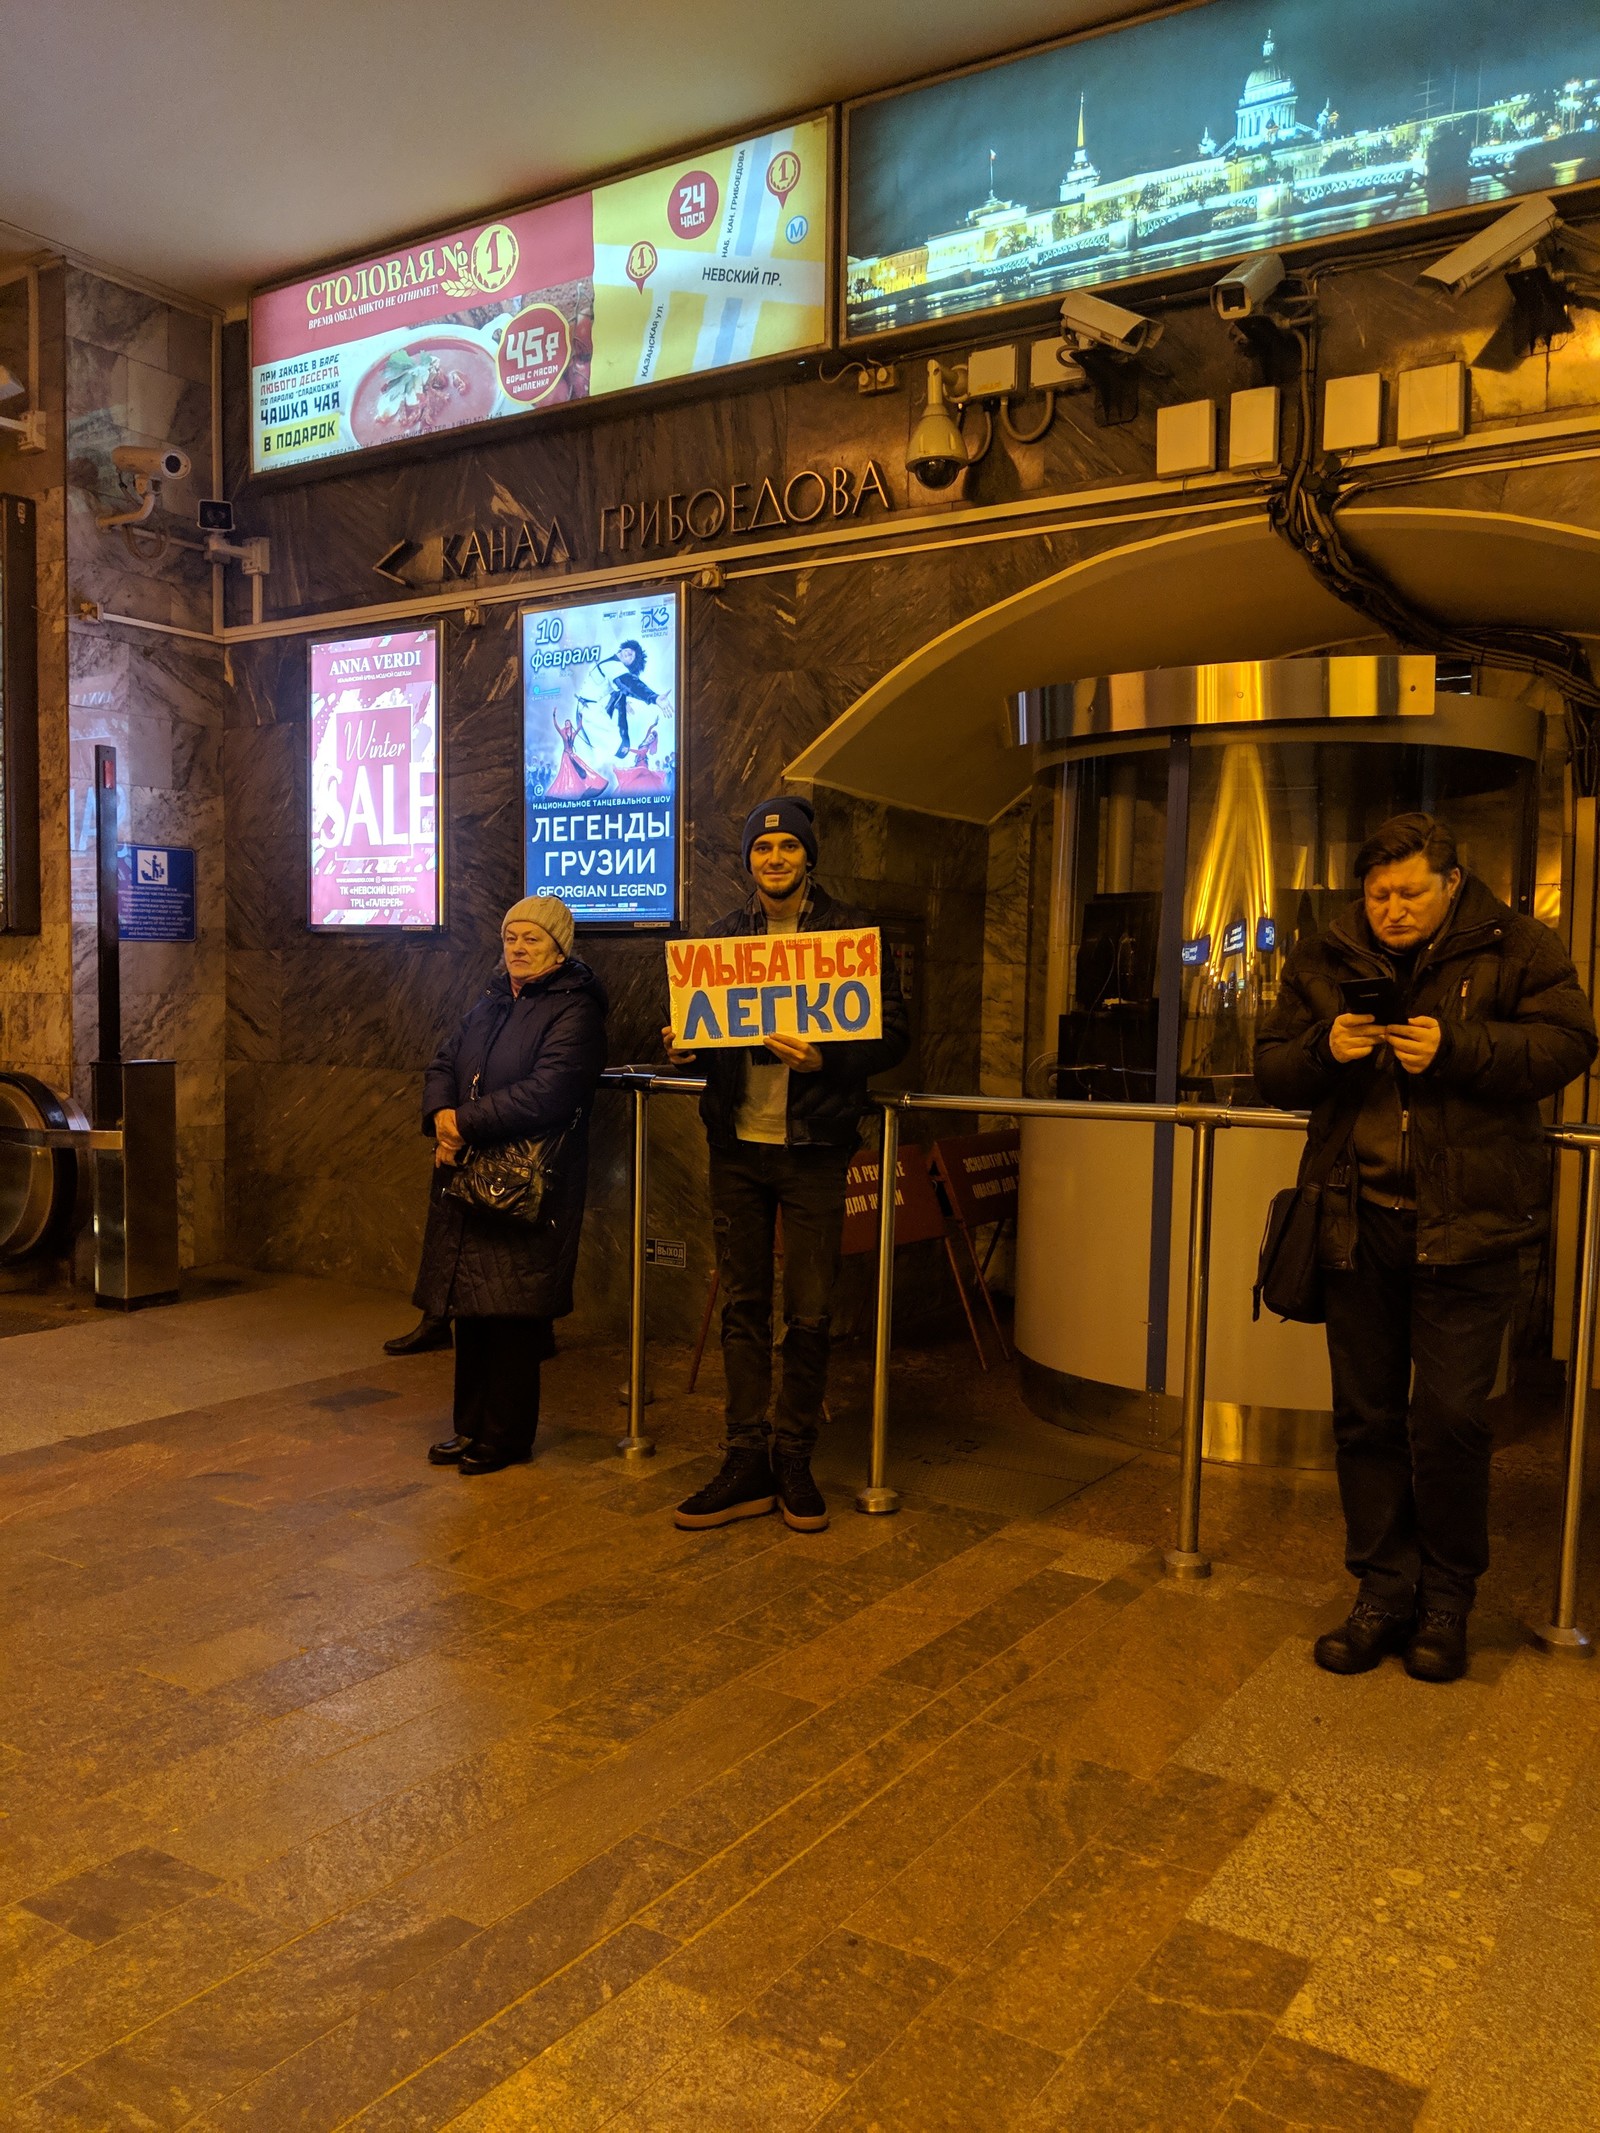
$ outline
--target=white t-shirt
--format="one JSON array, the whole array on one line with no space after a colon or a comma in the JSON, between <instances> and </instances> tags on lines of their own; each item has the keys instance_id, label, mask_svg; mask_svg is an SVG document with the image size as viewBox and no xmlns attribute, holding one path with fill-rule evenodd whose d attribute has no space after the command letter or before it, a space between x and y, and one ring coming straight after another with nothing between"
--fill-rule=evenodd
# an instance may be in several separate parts
<instances>
[{"instance_id":1,"label":"white t-shirt","mask_svg":"<svg viewBox=\"0 0 1600 2133\"><path fill-rule=\"evenodd\" d=\"M735 1133L738 1140L781 1146L787 1143L787 1100L790 1069L769 1055L769 1060L759 1063L746 1059L744 1089L735 1114ZM793 934L798 930L799 912L780 918L767 915L766 930L769 935Z\"/></svg>"}]
</instances>

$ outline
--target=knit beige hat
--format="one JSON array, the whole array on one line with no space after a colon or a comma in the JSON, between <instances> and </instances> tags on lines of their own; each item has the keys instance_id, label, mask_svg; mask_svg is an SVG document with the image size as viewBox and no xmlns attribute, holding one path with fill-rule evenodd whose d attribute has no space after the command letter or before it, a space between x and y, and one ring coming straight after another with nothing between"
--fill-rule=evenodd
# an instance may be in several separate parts
<instances>
[{"instance_id":1,"label":"knit beige hat","mask_svg":"<svg viewBox=\"0 0 1600 2133\"><path fill-rule=\"evenodd\" d=\"M512 922L532 922L549 934L563 958L571 954L574 942L575 924L573 913L560 898L550 895L536 895L523 898L508 909L502 920L501 931Z\"/></svg>"}]
</instances>

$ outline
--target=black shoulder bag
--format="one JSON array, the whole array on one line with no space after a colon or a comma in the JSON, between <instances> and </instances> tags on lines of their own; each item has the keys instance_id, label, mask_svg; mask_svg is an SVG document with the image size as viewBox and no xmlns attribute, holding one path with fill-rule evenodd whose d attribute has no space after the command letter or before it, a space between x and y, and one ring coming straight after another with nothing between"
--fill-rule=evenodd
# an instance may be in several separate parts
<instances>
[{"instance_id":1,"label":"black shoulder bag","mask_svg":"<svg viewBox=\"0 0 1600 2133\"><path fill-rule=\"evenodd\" d=\"M1315 1159L1304 1161L1296 1185L1277 1192L1270 1203L1258 1257L1257 1277L1253 1288L1252 1321L1259 1321L1263 1304L1281 1319L1310 1324L1323 1323L1326 1313L1319 1249L1323 1194L1341 1160L1352 1153L1355 1122L1365 1095L1364 1088L1344 1109L1342 1126L1336 1126Z\"/></svg>"},{"instance_id":2,"label":"black shoulder bag","mask_svg":"<svg viewBox=\"0 0 1600 2133\"><path fill-rule=\"evenodd\" d=\"M523 1137L482 1147L468 1147L459 1163L450 1170L443 1187L444 1195L474 1210L514 1220L528 1227L538 1227L550 1218L550 1201L564 1147L583 1116L580 1108L568 1125L542 1137ZM475 1076L470 1098L476 1098L480 1076Z\"/></svg>"}]
</instances>

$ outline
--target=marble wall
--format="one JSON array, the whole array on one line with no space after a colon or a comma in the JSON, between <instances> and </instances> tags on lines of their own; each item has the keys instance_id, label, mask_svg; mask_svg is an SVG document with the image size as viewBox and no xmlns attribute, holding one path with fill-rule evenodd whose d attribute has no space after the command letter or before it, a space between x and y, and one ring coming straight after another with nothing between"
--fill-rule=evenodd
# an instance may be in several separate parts
<instances>
[{"instance_id":1,"label":"marble wall","mask_svg":"<svg viewBox=\"0 0 1600 2133\"><path fill-rule=\"evenodd\" d=\"M212 632L212 567L167 535L101 530L95 516L132 504L110 459L116 445L178 445L192 457L193 474L162 489L158 523L196 541L195 498L216 492L220 470L213 465L212 320L72 266L65 275L66 508L70 703L70 831L74 981L72 1082L82 1100L99 1043L96 994L93 757L97 742L116 745L123 809L122 840L184 845L196 852L197 939L194 944L123 943L122 955L123 1054L176 1060L182 1263L205 1264L223 1257L225 868L222 780L223 704L229 692L225 648L179 632ZM86 604L175 632L85 618Z\"/></svg>"},{"instance_id":2,"label":"marble wall","mask_svg":"<svg viewBox=\"0 0 1600 2133\"><path fill-rule=\"evenodd\" d=\"M341 1274L401 1290L409 1284L423 1213L428 1156L415 1119L418 1078L430 1051L494 968L497 917L520 890L516 610L493 606L444 624L450 929L440 942L311 938L304 928L304 636L235 643L220 754L227 851L226 1234L229 1256L257 1265ZM462 528L559 517L573 556L540 583L599 564L603 505L877 457L905 505L904 446L923 399L914 362L904 390L877 398L804 370L663 395L637 407L584 406L463 442L437 439L402 462L251 482L245 461L246 361L241 328L225 337L228 484L245 532L271 535L274 568L265 588L267 621L302 622L394 598L373 566L402 540L422 551ZM1063 532L979 529L977 538L838 561L820 550L687 591L689 921L703 927L742 893L738 825L801 749L893 665L957 622L1089 554L1184 523L1176 517L1090 522ZM926 1086L1015 1092L1036 1042L1039 886L1048 879L1048 826L1026 801L988 830L868 804L819 787L823 878L917 940L922 1050L907 1070ZM1468 356L1479 419L1565 405L1595 368L1598 327L1549 360L1489 369L1502 288L1452 304L1403 266L1330 280L1322 357L1328 373ZM1157 402L1227 394L1260 379L1203 304L1173 308L1136 423L1101 429L1088 396L1065 398L1047 438L1026 447L1000 436L958 500L972 506L1151 477ZM689 1103L656 1104L651 1228L688 1243L688 1267L652 1278L653 1308L680 1332L697 1320L706 1280L703 1141ZM607 1098L600 1119L579 1323L616 1329L624 1305L627 1105ZM612 992L612 1060L655 1059L664 1004L659 941L598 938L591 954ZM1589 465L1463 478L1430 500L1502 497L1533 514L1600 522L1600 486ZM233 584L229 619L245 620L244 586Z\"/></svg>"},{"instance_id":3,"label":"marble wall","mask_svg":"<svg viewBox=\"0 0 1600 2133\"><path fill-rule=\"evenodd\" d=\"M67 785L69 742L66 601L66 466L62 419L65 365L65 274L59 269L40 275L40 403L46 416L46 451L22 453L15 433L0 431L0 493L33 498L37 511L37 535L41 885L41 930L37 936L0 936L0 1066L34 1075L59 1089L69 1086L72 1075L72 938ZM0 359L19 379L27 376L27 283L20 279L0 287Z\"/></svg>"}]
</instances>

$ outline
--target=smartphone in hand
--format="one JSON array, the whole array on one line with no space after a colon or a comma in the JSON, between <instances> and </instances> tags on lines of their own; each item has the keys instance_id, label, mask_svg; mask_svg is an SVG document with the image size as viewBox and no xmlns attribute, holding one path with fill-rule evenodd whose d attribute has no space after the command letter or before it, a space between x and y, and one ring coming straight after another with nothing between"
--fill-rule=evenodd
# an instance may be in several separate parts
<instances>
[{"instance_id":1,"label":"smartphone in hand","mask_svg":"<svg viewBox=\"0 0 1600 2133\"><path fill-rule=\"evenodd\" d=\"M1339 988L1346 1013L1354 1015L1372 1015L1380 1027L1402 1024L1408 1019L1407 1010L1398 986L1392 978L1376 977L1341 981Z\"/></svg>"}]
</instances>

